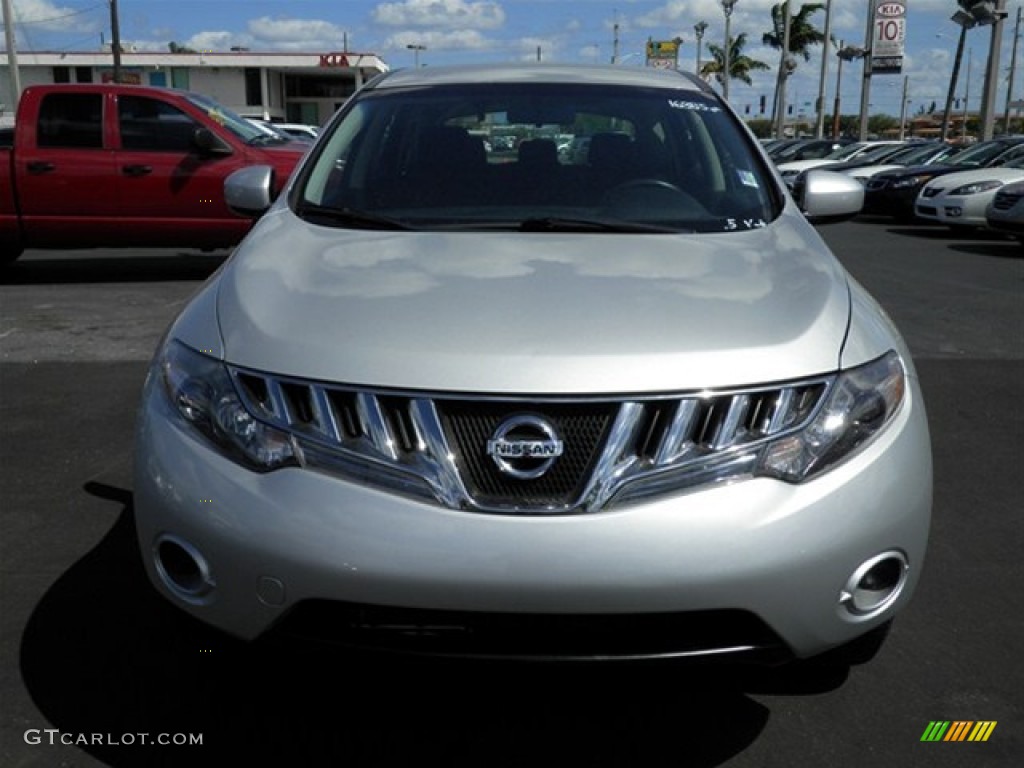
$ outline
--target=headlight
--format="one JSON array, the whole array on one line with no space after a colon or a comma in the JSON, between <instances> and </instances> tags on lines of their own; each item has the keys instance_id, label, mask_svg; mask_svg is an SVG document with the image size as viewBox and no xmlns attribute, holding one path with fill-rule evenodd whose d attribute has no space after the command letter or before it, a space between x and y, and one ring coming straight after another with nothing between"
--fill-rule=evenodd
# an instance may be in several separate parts
<instances>
[{"instance_id":1,"label":"headlight","mask_svg":"<svg viewBox=\"0 0 1024 768\"><path fill-rule=\"evenodd\" d=\"M924 183L934 177L927 175L920 175L896 179L891 182L891 189L902 189L915 187Z\"/></svg>"},{"instance_id":2,"label":"headlight","mask_svg":"<svg viewBox=\"0 0 1024 768\"><path fill-rule=\"evenodd\" d=\"M755 475L768 476L792 482L801 482L844 460L866 445L885 427L896 412L905 395L905 371L897 353L892 352L863 366L840 373L819 412L805 429L769 444L755 470Z\"/></svg>"},{"instance_id":3,"label":"headlight","mask_svg":"<svg viewBox=\"0 0 1024 768\"><path fill-rule=\"evenodd\" d=\"M963 196L976 194L998 188L1004 183L996 180L988 180L986 181L976 182L958 187L952 190L948 195L956 195Z\"/></svg>"},{"instance_id":4,"label":"headlight","mask_svg":"<svg viewBox=\"0 0 1024 768\"><path fill-rule=\"evenodd\" d=\"M200 435L227 457L253 470L266 471L298 464L296 449L289 435L257 420L246 410L236 391L230 376L221 362L200 353L175 340L165 342L156 363L163 388L181 423Z\"/></svg>"}]
</instances>

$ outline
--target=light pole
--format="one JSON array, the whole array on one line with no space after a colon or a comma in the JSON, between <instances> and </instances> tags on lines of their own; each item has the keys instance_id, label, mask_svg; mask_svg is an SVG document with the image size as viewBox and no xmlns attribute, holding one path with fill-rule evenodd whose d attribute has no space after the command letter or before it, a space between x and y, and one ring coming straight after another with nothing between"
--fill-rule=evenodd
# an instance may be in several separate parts
<instances>
[{"instance_id":1,"label":"light pole","mask_svg":"<svg viewBox=\"0 0 1024 768\"><path fill-rule=\"evenodd\" d=\"M1007 0L996 0L995 6L991 12L991 39L986 68L981 115L981 141L993 139L996 97L998 86L1003 23L1008 14L1005 9Z\"/></svg>"},{"instance_id":2,"label":"light pole","mask_svg":"<svg viewBox=\"0 0 1024 768\"><path fill-rule=\"evenodd\" d=\"M700 78L702 51L702 40L708 26L708 22L701 21L694 25L695 36L697 41L696 50L696 67L695 74Z\"/></svg>"},{"instance_id":3,"label":"light pole","mask_svg":"<svg viewBox=\"0 0 1024 768\"><path fill-rule=\"evenodd\" d=\"M421 44L409 44L405 47L414 52L414 67L418 69L420 65L420 52L427 50L426 46Z\"/></svg>"},{"instance_id":4,"label":"light pole","mask_svg":"<svg viewBox=\"0 0 1024 768\"><path fill-rule=\"evenodd\" d=\"M729 96L729 85L731 64L730 60L731 48L730 19L737 0L720 0L725 17L725 43L723 51L723 96L726 102L728 102Z\"/></svg>"},{"instance_id":5,"label":"light pole","mask_svg":"<svg viewBox=\"0 0 1024 768\"><path fill-rule=\"evenodd\" d=\"M967 75L965 85L964 107L963 112L963 119L961 135L962 141L966 142L967 131L968 109L970 90L970 83L972 64L972 49L968 48L968 54Z\"/></svg>"},{"instance_id":6,"label":"light pole","mask_svg":"<svg viewBox=\"0 0 1024 768\"><path fill-rule=\"evenodd\" d=\"M867 139L869 122L871 77L872 73L872 60L873 54L872 47L876 5L874 0L868 0L867 26L864 50L862 84L859 123L858 140L863 141Z\"/></svg>"},{"instance_id":7,"label":"light pole","mask_svg":"<svg viewBox=\"0 0 1024 768\"><path fill-rule=\"evenodd\" d=\"M951 111L958 79L965 43L967 30L976 25L973 17L962 11L958 11L951 19L960 26L960 30L946 101L940 133L940 140L946 141L948 137Z\"/></svg>"},{"instance_id":8,"label":"light pole","mask_svg":"<svg viewBox=\"0 0 1024 768\"><path fill-rule=\"evenodd\" d=\"M1020 31L1022 10L1019 5L1017 10L1015 27L1007 89L1006 104L1004 119L1004 133L1007 134L1011 133L1010 127L1011 123L1011 106L1013 102L1012 96L1013 92L1017 61L1018 42L1020 38Z\"/></svg>"}]
</instances>

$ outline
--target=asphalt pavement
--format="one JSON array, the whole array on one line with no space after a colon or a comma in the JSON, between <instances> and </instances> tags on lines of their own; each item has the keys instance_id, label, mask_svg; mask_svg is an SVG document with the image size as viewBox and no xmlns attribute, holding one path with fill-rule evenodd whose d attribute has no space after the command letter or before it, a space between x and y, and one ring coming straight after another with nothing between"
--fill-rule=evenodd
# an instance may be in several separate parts
<instances>
[{"instance_id":1,"label":"asphalt pavement","mask_svg":"<svg viewBox=\"0 0 1024 768\"><path fill-rule=\"evenodd\" d=\"M1024 460L1024 251L1010 240L955 238L943 230L862 220L820 229L848 268L877 297L902 329L914 354L931 419L936 481L933 532L921 585L876 660L853 669L754 670L664 663L515 665L390 658L280 643L245 645L202 627L156 596L144 577L132 528L131 470L134 413L149 357L169 319L224 256L168 252L61 254L30 253L0 278L0 766L593 766L829 766L1017 766L1024 754L1024 577L1020 487ZM920 741L933 721L996 721L986 743Z\"/></svg>"}]
</instances>

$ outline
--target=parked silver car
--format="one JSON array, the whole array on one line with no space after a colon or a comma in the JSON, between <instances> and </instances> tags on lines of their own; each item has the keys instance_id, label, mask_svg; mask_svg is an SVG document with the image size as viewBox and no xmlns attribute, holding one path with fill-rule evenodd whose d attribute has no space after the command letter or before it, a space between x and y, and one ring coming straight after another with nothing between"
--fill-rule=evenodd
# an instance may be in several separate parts
<instances>
[{"instance_id":1,"label":"parked silver car","mask_svg":"<svg viewBox=\"0 0 1024 768\"><path fill-rule=\"evenodd\" d=\"M280 632L320 635L343 643L431 653L538 658L737 656L775 660L871 649L912 594L924 561L931 506L931 455L924 405L909 353L885 314L839 264L807 220L854 216L863 200L862 186L838 174L810 170L800 187L802 212L740 120L705 83L679 72L538 65L399 70L368 83L330 122L279 200L271 202L269 168L245 168L225 185L230 206L259 218L249 235L172 324L153 361L140 414L134 496L139 540L149 576L160 592L191 615L244 639ZM586 157L559 156L550 135L589 135ZM516 154L489 155L483 136L516 134Z\"/></svg>"}]
</instances>

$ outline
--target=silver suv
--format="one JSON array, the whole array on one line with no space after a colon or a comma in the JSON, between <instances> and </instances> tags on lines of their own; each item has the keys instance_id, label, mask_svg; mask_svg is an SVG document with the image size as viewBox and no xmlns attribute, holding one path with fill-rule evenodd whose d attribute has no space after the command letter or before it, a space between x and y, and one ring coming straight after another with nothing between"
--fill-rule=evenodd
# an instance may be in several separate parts
<instances>
[{"instance_id":1,"label":"silver suv","mask_svg":"<svg viewBox=\"0 0 1024 768\"><path fill-rule=\"evenodd\" d=\"M931 458L924 404L908 351L885 315L831 254L807 219L851 216L864 196L856 181L815 170L803 178L800 210L739 118L705 84L684 74L647 69L501 66L392 72L368 84L332 119L276 202L269 168L245 168L226 183L226 199L236 211L259 218L249 235L174 322L157 352L145 390L138 431L135 503L139 539L150 578L166 597L196 617L244 639L279 632L317 635L348 644L433 653L529 658L740 656L770 660L806 657L839 648L851 658L875 647L893 616L909 599L921 571L930 519ZM586 153L556 152L569 135Z\"/></svg>"}]
</instances>

